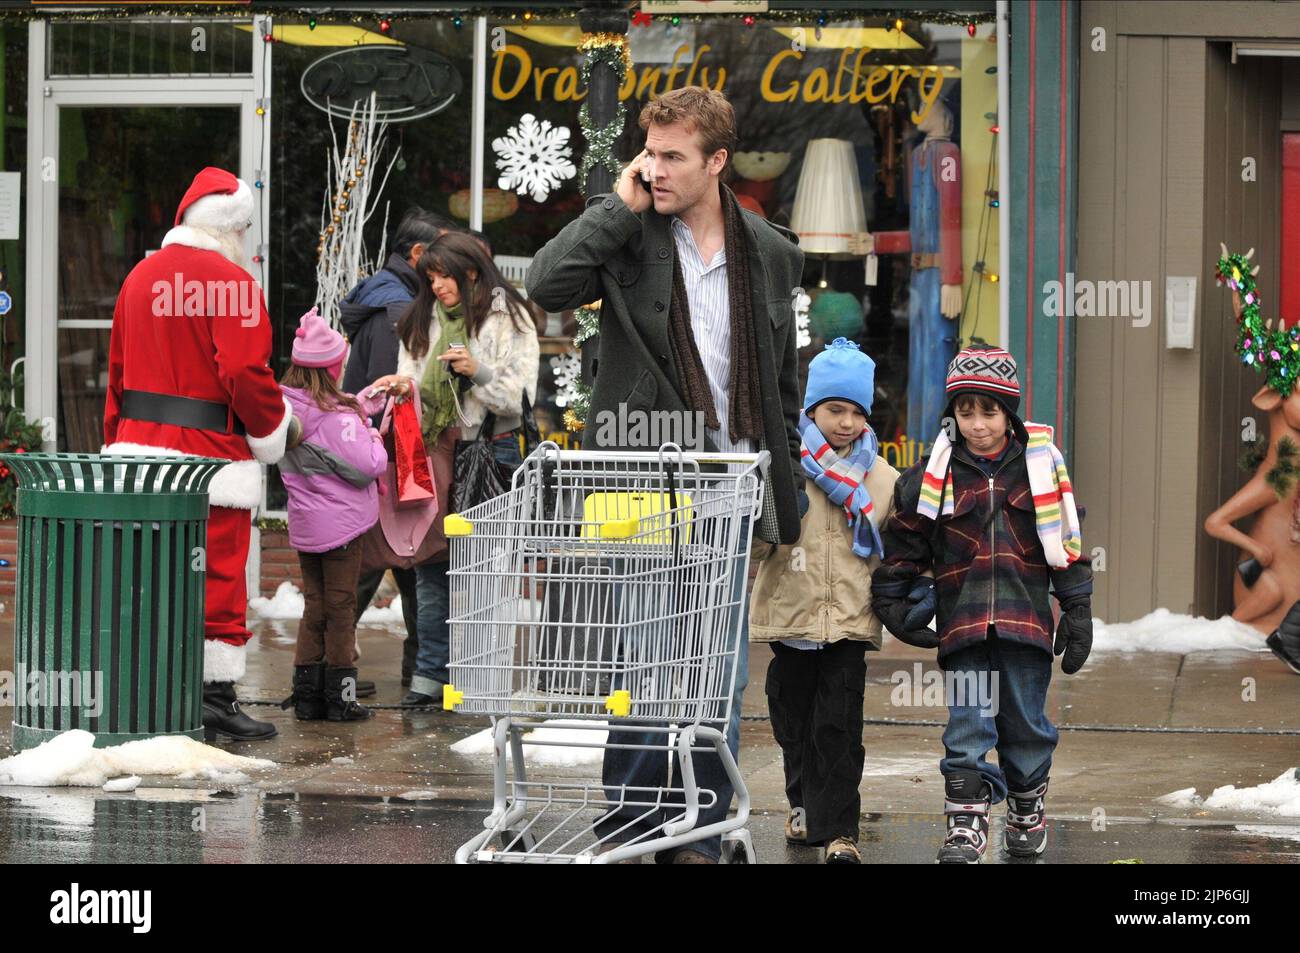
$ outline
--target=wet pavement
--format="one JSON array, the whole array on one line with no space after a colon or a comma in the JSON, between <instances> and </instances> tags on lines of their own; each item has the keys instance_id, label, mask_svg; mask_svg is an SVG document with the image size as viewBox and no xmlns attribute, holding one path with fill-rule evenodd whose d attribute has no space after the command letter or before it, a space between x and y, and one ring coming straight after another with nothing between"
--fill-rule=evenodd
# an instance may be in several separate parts
<instances>
[{"instance_id":1,"label":"wet pavement","mask_svg":"<svg viewBox=\"0 0 1300 953\"><path fill-rule=\"evenodd\" d=\"M0 787L0 862L448 862L459 845L479 831L491 798L491 757L452 753L449 745L486 727L486 719L434 711L408 712L382 707L371 721L357 724L299 723L275 704L289 692L295 622L258 622L241 691L252 714L275 722L281 734L270 742L226 745L230 751L274 760L277 768L227 788L210 782L147 778L134 793L110 794L97 789ZM1300 819L1259 812L1214 812L1156 802L1162 794L1194 786L1202 797L1220 785L1259 785L1300 764L1300 680L1265 652L1097 654L1079 676L1054 675L1048 713L1062 729L1048 802L1053 823L1047 862L1103 863L1119 860L1178 863L1300 862ZM866 862L932 862L942 826L941 733L946 710L901 690L934 669L932 654L891 642L884 652L870 654L864 710L867 763L863 781L862 845ZM752 653L740 763L755 805L750 827L760 862L817 863L819 851L785 846L782 831L786 811L780 753L772 737L762 687L770 650L756 645ZM398 683L402 633L394 628L363 627L361 676L378 681L377 704L393 706L403 693ZM12 616L0 618L0 670L12 670ZM0 715L0 755L8 754L8 713ZM591 768L564 768L555 773L573 776ZM996 839L1004 808L994 807ZM991 862L1010 860L990 851Z\"/></svg>"}]
</instances>

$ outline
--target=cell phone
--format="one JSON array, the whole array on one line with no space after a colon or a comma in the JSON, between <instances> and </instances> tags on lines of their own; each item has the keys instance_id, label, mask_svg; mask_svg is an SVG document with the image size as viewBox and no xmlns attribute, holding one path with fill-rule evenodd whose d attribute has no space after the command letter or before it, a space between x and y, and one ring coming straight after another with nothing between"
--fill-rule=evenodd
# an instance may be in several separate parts
<instances>
[{"instance_id":1,"label":"cell phone","mask_svg":"<svg viewBox=\"0 0 1300 953\"><path fill-rule=\"evenodd\" d=\"M449 343L449 349L464 349L465 345L462 343Z\"/></svg>"},{"instance_id":2,"label":"cell phone","mask_svg":"<svg viewBox=\"0 0 1300 953\"><path fill-rule=\"evenodd\" d=\"M648 193L652 193L652 187L647 174L643 169L637 177L637 179L642 189Z\"/></svg>"}]
</instances>

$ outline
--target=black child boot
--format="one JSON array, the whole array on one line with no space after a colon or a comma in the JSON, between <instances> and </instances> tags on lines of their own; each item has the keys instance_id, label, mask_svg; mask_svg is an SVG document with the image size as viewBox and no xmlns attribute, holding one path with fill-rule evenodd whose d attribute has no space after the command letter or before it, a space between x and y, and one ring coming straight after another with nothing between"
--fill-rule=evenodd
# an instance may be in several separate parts
<instances>
[{"instance_id":1,"label":"black child boot","mask_svg":"<svg viewBox=\"0 0 1300 953\"><path fill-rule=\"evenodd\" d=\"M945 812L946 826L945 839L936 859L939 864L977 864L981 862L987 845L989 825L988 817L992 796L991 788L980 773L972 770L956 770L945 777Z\"/></svg>"},{"instance_id":2,"label":"black child boot","mask_svg":"<svg viewBox=\"0 0 1300 953\"><path fill-rule=\"evenodd\" d=\"M304 665L295 665L292 694L281 703L282 710L293 706L296 719L308 721L325 719L327 713L324 692L325 662L317 662Z\"/></svg>"},{"instance_id":3,"label":"black child boot","mask_svg":"<svg viewBox=\"0 0 1300 953\"><path fill-rule=\"evenodd\" d=\"M329 721L357 721L369 719L372 715L371 710L355 702L355 693L357 669L330 666L326 668L324 690L326 705L326 715Z\"/></svg>"},{"instance_id":4,"label":"black child boot","mask_svg":"<svg viewBox=\"0 0 1300 953\"><path fill-rule=\"evenodd\" d=\"M1041 784L1026 792L1009 792L1007 797L1008 809L1006 826L1004 834L1004 846L1009 854L1022 857L1039 855L1044 851L1047 841L1047 827L1045 813L1045 797L1048 787L1048 779L1044 778Z\"/></svg>"},{"instance_id":5,"label":"black child boot","mask_svg":"<svg viewBox=\"0 0 1300 953\"><path fill-rule=\"evenodd\" d=\"M236 741L262 740L275 737L278 731L273 724L256 720L241 711L233 682L228 681L203 683L203 722L206 742L216 741L219 736Z\"/></svg>"}]
</instances>

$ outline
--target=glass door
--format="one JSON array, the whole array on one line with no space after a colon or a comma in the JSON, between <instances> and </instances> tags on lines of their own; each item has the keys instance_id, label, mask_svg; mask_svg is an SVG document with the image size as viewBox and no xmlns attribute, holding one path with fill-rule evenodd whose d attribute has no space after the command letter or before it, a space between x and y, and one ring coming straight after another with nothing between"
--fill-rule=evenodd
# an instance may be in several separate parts
<instances>
[{"instance_id":1,"label":"glass door","mask_svg":"<svg viewBox=\"0 0 1300 953\"><path fill-rule=\"evenodd\" d=\"M58 108L56 306L57 322L57 450L71 452L97 452L102 444L103 412L108 375L108 352L114 305L124 278L147 254L158 249L174 218L176 205L198 170L209 164L237 171L240 166L240 111L238 106L97 106L65 105Z\"/></svg>"}]
</instances>

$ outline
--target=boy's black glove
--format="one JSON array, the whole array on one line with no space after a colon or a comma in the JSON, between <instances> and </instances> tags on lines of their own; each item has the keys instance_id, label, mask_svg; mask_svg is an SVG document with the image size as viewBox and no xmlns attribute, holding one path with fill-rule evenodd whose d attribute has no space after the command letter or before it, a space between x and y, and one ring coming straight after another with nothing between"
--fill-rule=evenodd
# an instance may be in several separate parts
<instances>
[{"instance_id":1,"label":"boy's black glove","mask_svg":"<svg viewBox=\"0 0 1300 953\"><path fill-rule=\"evenodd\" d=\"M927 627L934 616L937 605L934 578L922 576L914 581L909 592L903 597L889 594L894 587L873 588L872 608L891 633L902 642L920 648L936 648L939 644L939 634Z\"/></svg>"},{"instance_id":2,"label":"boy's black glove","mask_svg":"<svg viewBox=\"0 0 1300 953\"><path fill-rule=\"evenodd\" d=\"M1061 668L1064 674L1073 674L1079 671L1089 656L1092 647L1093 637L1090 597L1085 595L1065 599L1060 602L1061 614L1055 634L1054 655L1064 655Z\"/></svg>"}]
</instances>

